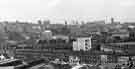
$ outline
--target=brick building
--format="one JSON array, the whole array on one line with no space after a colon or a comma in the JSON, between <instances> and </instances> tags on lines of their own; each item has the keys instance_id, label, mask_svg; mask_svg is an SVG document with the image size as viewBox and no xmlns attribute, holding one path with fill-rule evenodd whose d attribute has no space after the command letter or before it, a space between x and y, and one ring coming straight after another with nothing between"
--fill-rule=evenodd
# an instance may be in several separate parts
<instances>
[{"instance_id":1,"label":"brick building","mask_svg":"<svg viewBox=\"0 0 135 69\"><path fill-rule=\"evenodd\" d=\"M118 53L123 53L128 54L135 55L134 53L135 51L134 52L135 46L134 48L135 42L120 42L118 43L111 43L103 45L101 45L101 50L103 51L104 50L105 51L106 50Z\"/></svg>"}]
</instances>

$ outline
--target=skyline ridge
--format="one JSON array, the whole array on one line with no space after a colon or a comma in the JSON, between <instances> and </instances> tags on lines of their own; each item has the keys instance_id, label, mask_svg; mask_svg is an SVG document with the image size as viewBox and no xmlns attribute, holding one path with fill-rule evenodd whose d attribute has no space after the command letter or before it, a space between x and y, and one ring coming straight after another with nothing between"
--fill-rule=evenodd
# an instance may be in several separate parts
<instances>
[{"instance_id":1,"label":"skyline ridge","mask_svg":"<svg viewBox=\"0 0 135 69\"><path fill-rule=\"evenodd\" d=\"M103 19L107 17L112 17L119 21L135 21L135 14L134 16L135 9L134 11L135 5L135 1L133 0L24 0L20 1L16 0L0 0L0 9L1 7L0 15L2 20L15 20L13 19L20 20L33 21L40 18L40 19L44 19L48 17L50 19L55 21L63 19L70 19L74 18L79 20L83 19L82 20L86 18L86 20L95 19ZM87 18L88 17L90 18Z\"/></svg>"}]
</instances>

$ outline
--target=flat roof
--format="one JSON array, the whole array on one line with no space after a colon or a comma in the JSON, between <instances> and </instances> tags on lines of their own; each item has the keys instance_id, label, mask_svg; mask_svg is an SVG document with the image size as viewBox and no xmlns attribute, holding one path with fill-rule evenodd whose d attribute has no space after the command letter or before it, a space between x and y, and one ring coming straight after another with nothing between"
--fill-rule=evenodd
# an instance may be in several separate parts
<instances>
[{"instance_id":1,"label":"flat roof","mask_svg":"<svg viewBox=\"0 0 135 69\"><path fill-rule=\"evenodd\" d=\"M108 43L111 45L135 45L135 42L120 42L118 43Z\"/></svg>"}]
</instances>

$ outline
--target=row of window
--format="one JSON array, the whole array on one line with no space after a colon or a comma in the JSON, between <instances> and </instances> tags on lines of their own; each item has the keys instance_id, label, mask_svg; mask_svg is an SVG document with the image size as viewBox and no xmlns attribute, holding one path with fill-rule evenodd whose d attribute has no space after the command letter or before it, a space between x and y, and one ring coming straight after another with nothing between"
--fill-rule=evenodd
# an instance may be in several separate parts
<instances>
[{"instance_id":1,"label":"row of window","mask_svg":"<svg viewBox=\"0 0 135 69\"><path fill-rule=\"evenodd\" d=\"M95 59L96 60L101 58L97 57L79 57L82 59L90 59L94 60Z\"/></svg>"},{"instance_id":2,"label":"row of window","mask_svg":"<svg viewBox=\"0 0 135 69\"><path fill-rule=\"evenodd\" d=\"M67 43L67 40L57 39L58 40L52 39L54 40L40 40L39 39L38 44L42 44L51 43L57 44L58 43Z\"/></svg>"},{"instance_id":3,"label":"row of window","mask_svg":"<svg viewBox=\"0 0 135 69\"><path fill-rule=\"evenodd\" d=\"M118 46L114 45L116 46L112 45L110 46L113 47L124 48L128 49L129 48L135 48L134 46L135 46L135 45L117 45Z\"/></svg>"},{"instance_id":4,"label":"row of window","mask_svg":"<svg viewBox=\"0 0 135 69\"><path fill-rule=\"evenodd\" d=\"M98 63L98 61L79 61L83 63L94 64Z\"/></svg>"}]
</instances>

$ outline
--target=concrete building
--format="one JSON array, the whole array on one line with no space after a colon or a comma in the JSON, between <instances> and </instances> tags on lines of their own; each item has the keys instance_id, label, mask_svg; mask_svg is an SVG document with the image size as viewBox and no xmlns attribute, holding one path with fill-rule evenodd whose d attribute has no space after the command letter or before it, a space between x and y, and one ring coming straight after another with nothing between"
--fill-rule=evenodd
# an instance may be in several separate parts
<instances>
[{"instance_id":1,"label":"concrete building","mask_svg":"<svg viewBox=\"0 0 135 69\"><path fill-rule=\"evenodd\" d=\"M73 44L73 50L76 51L81 51L79 50L87 51L91 49L92 48L91 45L91 37L81 37L77 38L77 41L74 41Z\"/></svg>"},{"instance_id":2,"label":"concrete building","mask_svg":"<svg viewBox=\"0 0 135 69\"><path fill-rule=\"evenodd\" d=\"M42 40L48 39L52 39L52 32L49 30L44 30L46 31L42 32L41 37Z\"/></svg>"},{"instance_id":3,"label":"concrete building","mask_svg":"<svg viewBox=\"0 0 135 69\"><path fill-rule=\"evenodd\" d=\"M106 45L108 44L104 45L105 44L101 45L100 49L101 51L113 53L113 52L120 53L124 53L124 48L121 46L116 45L118 46L115 45Z\"/></svg>"},{"instance_id":4,"label":"concrete building","mask_svg":"<svg viewBox=\"0 0 135 69\"><path fill-rule=\"evenodd\" d=\"M118 37L122 39L124 38L128 38L130 35L128 34L130 34L127 30L123 29L122 31L122 29L117 32L114 32L110 33L112 38Z\"/></svg>"},{"instance_id":5,"label":"concrete building","mask_svg":"<svg viewBox=\"0 0 135 69\"><path fill-rule=\"evenodd\" d=\"M69 42L69 36L61 35L55 35L51 38L54 39L61 39L67 41L65 42Z\"/></svg>"},{"instance_id":6,"label":"concrete building","mask_svg":"<svg viewBox=\"0 0 135 69\"><path fill-rule=\"evenodd\" d=\"M6 24L6 33L7 31L14 32L24 32L24 28L22 24L14 22L10 22Z\"/></svg>"},{"instance_id":7,"label":"concrete building","mask_svg":"<svg viewBox=\"0 0 135 69\"><path fill-rule=\"evenodd\" d=\"M29 23L25 24L24 29L25 27L25 32L30 33L40 33L41 31L41 29L40 24L29 24L31 23L27 24Z\"/></svg>"},{"instance_id":8,"label":"concrete building","mask_svg":"<svg viewBox=\"0 0 135 69\"><path fill-rule=\"evenodd\" d=\"M110 51L118 53L125 53L129 55L134 55L135 49L134 44L135 46L135 42L121 42L119 43L112 43L104 45L101 45L101 49L102 51L106 51L106 52Z\"/></svg>"},{"instance_id":9,"label":"concrete building","mask_svg":"<svg viewBox=\"0 0 135 69\"><path fill-rule=\"evenodd\" d=\"M100 55L101 61L101 63L106 63L107 61L107 55Z\"/></svg>"},{"instance_id":10,"label":"concrete building","mask_svg":"<svg viewBox=\"0 0 135 69\"><path fill-rule=\"evenodd\" d=\"M79 64L80 59L77 57L73 56L69 56L69 61L71 65L74 64Z\"/></svg>"}]
</instances>

